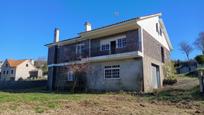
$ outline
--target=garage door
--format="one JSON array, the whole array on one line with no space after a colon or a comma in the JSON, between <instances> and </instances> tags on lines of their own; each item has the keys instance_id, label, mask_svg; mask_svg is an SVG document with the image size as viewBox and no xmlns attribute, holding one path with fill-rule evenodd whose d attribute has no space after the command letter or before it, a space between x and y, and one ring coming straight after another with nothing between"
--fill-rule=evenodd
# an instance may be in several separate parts
<instances>
[{"instance_id":1,"label":"garage door","mask_svg":"<svg viewBox=\"0 0 204 115\"><path fill-rule=\"evenodd\" d=\"M155 89L159 88L160 84L160 77L159 66L158 66L154 64L153 63L151 69L152 67L152 88Z\"/></svg>"}]
</instances>

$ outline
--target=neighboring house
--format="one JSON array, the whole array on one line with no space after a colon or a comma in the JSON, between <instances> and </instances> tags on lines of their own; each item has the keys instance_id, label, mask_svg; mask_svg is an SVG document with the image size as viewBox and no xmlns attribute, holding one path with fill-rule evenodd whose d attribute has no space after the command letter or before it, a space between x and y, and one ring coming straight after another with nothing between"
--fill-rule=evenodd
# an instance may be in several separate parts
<instances>
[{"instance_id":1,"label":"neighboring house","mask_svg":"<svg viewBox=\"0 0 204 115\"><path fill-rule=\"evenodd\" d=\"M191 60L189 61L178 61L175 63L175 67L178 74L181 74L195 71L197 69L198 65L196 61L195 60Z\"/></svg>"},{"instance_id":2,"label":"neighboring house","mask_svg":"<svg viewBox=\"0 0 204 115\"><path fill-rule=\"evenodd\" d=\"M30 77L31 77L30 72L33 71L39 71L34 65L34 61L32 60L14 60L8 59L3 63L2 67L2 71L1 80L16 80L14 81L19 80L21 80L26 79Z\"/></svg>"},{"instance_id":3,"label":"neighboring house","mask_svg":"<svg viewBox=\"0 0 204 115\"><path fill-rule=\"evenodd\" d=\"M87 69L83 70L85 72L80 76L83 76L85 85L84 86L87 90L106 91L126 90L133 91L141 91L148 92L163 86L163 81L164 77L163 70L163 66L165 62L170 60L169 54L172 49L172 46L170 41L164 24L161 18L161 13L157 14L139 17L131 19L117 23L92 30L90 23L85 23L85 32L81 32L78 37L61 41L59 41L59 29L55 29L55 34L54 43L47 44L48 50L48 85L51 90L55 89L59 86L65 88L74 81L78 78L78 74L73 71L73 65L81 66L81 65L85 64Z\"/></svg>"},{"instance_id":4,"label":"neighboring house","mask_svg":"<svg viewBox=\"0 0 204 115\"><path fill-rule=\"evenodd\" d=\"M3 62L4 61L0 61L0 80L1 78L1 69Z\"/></svg>"}]
</instances>

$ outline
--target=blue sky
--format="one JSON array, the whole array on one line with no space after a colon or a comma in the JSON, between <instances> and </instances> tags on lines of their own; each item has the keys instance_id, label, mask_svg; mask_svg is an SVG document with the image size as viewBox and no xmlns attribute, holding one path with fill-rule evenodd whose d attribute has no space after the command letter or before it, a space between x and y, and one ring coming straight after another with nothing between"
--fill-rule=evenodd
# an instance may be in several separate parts
<instances>
[{"instance_id":1,"label":"blue sky","mask_svg":"<svg viewBox=\"0 0 204 115\"><path fill-rule=\"evenodd\" d=\"M93 28L96 28L131 18L160 12L164 15L162 17L164 21L171 40L175 50L172 51L172 59L180 59L184 60L186 58L179 49L179 43L184 40L192 44L197 37L199 32L204 31L204 10L203 3L204 5L204 0L100 0L102 1L94 0L17 0L0 0L0 60L3 60L7 58L21 59L30 58L35 59L39 57L47 57L47 49L44 45L53 41L53 32L55 27L60 28L60 38L61 40L76 36L80 32L84 31L84 22L89 20L92 24ZM191 58L200 53L200 52L195 49L191 55ZM117 16L113 15L116 13L120 15Z\"/></svg>"}]
</instances>

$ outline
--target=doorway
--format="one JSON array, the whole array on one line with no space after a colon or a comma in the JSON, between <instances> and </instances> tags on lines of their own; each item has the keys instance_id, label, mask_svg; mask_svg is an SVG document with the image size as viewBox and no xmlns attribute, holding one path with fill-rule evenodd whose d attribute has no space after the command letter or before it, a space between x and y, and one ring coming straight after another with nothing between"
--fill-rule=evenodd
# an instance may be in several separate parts
<instances>
[{"instance_id":1,"label":"doorway","mask_svg":"<svg viewBox=\"0 0 204 115\"><path fill-rule=\"evenodd\" d=\"M152 73L152 85L153 89L156 89L160 87L160 73L159 66L154 64L151 65Z\"/></svg>"},{"instance_id":2,"label":"doorway","mask_svg":"<svg viewBox=\"0 0 204 115\"><path fill-rule=\"evenodd\" d=\"M111 48L111 54L115 54L116 52L116 41L112 41L110 42Z\"/></svg>"}]
</instances>

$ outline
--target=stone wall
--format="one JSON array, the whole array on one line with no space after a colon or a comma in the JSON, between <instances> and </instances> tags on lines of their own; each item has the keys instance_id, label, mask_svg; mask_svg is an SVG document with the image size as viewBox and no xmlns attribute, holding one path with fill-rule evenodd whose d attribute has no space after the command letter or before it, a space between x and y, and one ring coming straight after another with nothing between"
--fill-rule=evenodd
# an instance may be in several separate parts
<instances>
[{"instance_id":1,"label":"stone wall","mask_svg":"<svg viewBox=\"0 0 204 115\"><path fill-rule=\"evenodd\" d=\"M21 90L30 89L42 87L46 87L47 85L47 80L36 80L34 81L0 81L0 90Z\"/></svg>"},{"instance_id":2,"label":"stone wall","mask_svg":"<svg viewBox=\"0 0 204 115\"><path fill-rule=\"evenodd\" d=\"M152 85L151 76L152 78L152 70L151 68L152 64L159 66L160 76L160 87L164 86L163 85L164 74L163 73L163 67L164 63L162 62L161 47L163 47L164 51L165 58L165 62L170 60L170 52L166 49L157 41L148 33L144 30L143 31L143 38L144 50L143 65L144 71L143 69L144 79L144 92L151 92L153 90Z\"/></svg>"},{"instance_id":3,"label":"stone wall","mask_svg":"<svg viewBox=\"0 0 204 115\"><path fill-rule=\"evenodd\" d=\"M129 31L122 33L120 33L115 35L107 36L100 38L91 40L91 55L92 57L105 55L109 55L110 53L110 51L101 51L100 48L100 40L110 39L109 38L111 37L125 34L127 38L127 46L123 48L116 48L116 52L115 52L116 54L121 53L123 53L128 52L141 50L139 43L139 37L138 30L131 30L133 31Z\"/></svg>"}]
</instances>

